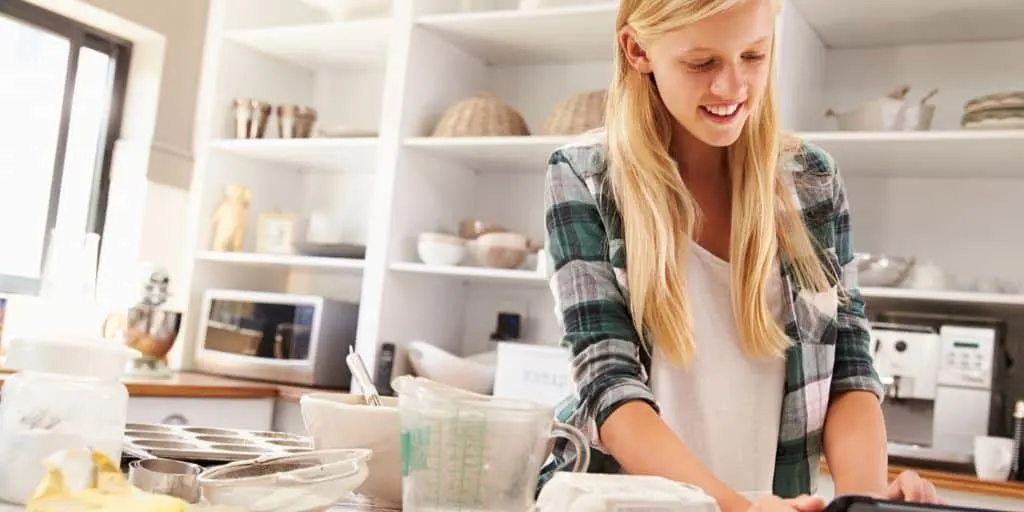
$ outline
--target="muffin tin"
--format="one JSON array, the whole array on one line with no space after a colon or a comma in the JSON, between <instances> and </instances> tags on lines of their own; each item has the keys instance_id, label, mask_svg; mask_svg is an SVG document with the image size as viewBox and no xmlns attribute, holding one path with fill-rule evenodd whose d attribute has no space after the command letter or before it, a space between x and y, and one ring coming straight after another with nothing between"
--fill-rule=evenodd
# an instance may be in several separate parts
<instances>
[{"instance_id":1,"label":"muffin tin","mask_svg":"<svg viewBox=\"0 0 1024 512\"><path fill-rule=\"evenodd\" d=\"M125 431L126 452L143 452L155 457L192 461L225 462L252 459L262 456L306 453L313 448L310 438L288 433L197 426L131 423L127 423Z\"/></svg>"}]
</instances>

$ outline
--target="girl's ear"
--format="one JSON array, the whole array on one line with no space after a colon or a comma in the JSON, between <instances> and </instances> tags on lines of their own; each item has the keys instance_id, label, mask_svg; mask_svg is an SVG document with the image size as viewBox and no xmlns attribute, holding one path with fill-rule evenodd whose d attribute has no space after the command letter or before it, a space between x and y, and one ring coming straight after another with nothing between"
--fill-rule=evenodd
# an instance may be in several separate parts
<instances>
[{"instance_id":1,"label":"girl's ear","mask_svg":"<svg viewBox=\"0 0 1024 512\"><path fill-rule=\"evenodd\" d=\"M627 25L621 29L618 39L619 44L622 49L624 55L631 67L643 74L647 74L652 72L652 66L646 50L642 46L638 40L636 33L632 28Z\"/></svg>"}]
</instances>

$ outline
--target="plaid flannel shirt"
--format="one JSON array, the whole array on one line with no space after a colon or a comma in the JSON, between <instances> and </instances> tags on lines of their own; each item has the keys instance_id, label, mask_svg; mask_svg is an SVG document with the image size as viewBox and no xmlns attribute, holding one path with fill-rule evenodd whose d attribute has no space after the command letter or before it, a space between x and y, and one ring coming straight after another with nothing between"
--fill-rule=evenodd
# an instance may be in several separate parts
<instances>
[{"instance_id":1,"label":"plaid flannel shirt","mask_svg":"<svg viewBox=\"0 0 1024 512\"><path fill-rule=\"evenodd\" d=\"M645 401L658 411L658 405L647 383L650 363L633 326L627 300L626 261L621 222L608 182L603 131L594 131L555 151L550 158L546 178L545 215L549 250L555 264L550 284L563 332L562 344L571 351L576 393L557 405L557 419L579 428L591 441L591 472L619 473L619 465L601 446L596 432L616 407L633 400ZM785 385L773 481L773 493L785 497L814 492L821 455L824 420L830 399L846 390L869 390L882 399L882 389L869 352L869 327L856 281L849 209L842 181L829 155L820 148L804 143L800 150L780 164L783 175L796 199L820 260L837 271L831 292L796 291L792 271L785 263L780 265L788 314L785 331L793 343L786 353ZM538 489L557 471L571 468L576 456L570 444L560 439L540 477ZM838 286L846 287L846 300L836 300Z\"/></svg>"}]
</instances>

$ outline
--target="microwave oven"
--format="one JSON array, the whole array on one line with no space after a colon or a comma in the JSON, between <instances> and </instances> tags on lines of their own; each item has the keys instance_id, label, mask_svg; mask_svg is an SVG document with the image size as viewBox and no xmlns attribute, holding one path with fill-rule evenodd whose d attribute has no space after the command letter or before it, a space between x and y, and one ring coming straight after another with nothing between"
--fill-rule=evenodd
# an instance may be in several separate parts
<instances>
[{"instance_id":1,"label":"microwave oven","mask_svg":"<svg viewBox=\"0 0 1024 512\"><path fill-rule=\"evenodd\" d=\"M351 375L345 360L356 339L359 304L334 300L318 296L221 289L208 289L204 293L195 347L195 364L198 370L212 374L304 386L346 390L350 387Z\"/></svg>"}]
</instances>

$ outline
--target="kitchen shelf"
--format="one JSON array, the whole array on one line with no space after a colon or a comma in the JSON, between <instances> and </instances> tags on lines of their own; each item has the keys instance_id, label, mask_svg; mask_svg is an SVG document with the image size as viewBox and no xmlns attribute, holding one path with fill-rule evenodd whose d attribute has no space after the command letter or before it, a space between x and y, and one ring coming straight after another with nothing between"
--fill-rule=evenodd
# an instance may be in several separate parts
<instances>
[{"instance_id":1,"label":"kitchen shelf","mask_svg":"<svg viewBox=\"0 0 1024 512\"><path fill-rule=\"evenodd\" d=\"M896 2L889 0L789 0L789 4L797 10L829 47L859 47L1004 40L1024 39L1024 2L1016 0L903 0Z\"/></svg>"},{"instance_id":2,"label":"kitchen shelf","mask_svg":"<svg viewBox=\"0 0 1024 512\"><path fill-rule=\"evenodd\" d=\"M310 23L312 11L297 0L279 0L266 9L252 9L252 0L211 0L196 118L196 154L183 253L195 265L184 265L188 309L177 364L188 368L202 313L197 297L207 288L255 289L341 298L361 303L355 347L369 368L376 368L381 340L434 339L471 354L485 348L497 312L521 313L531 342L561 337L546 276L532 270L507 270L468 266L432 266L418 262L415 240L424 232L453 232L465 218L500 225L536 241L543 237L543 182L550 154L576 137L554 136L426 138L449 106L484 91L513 107L536 134L560 102L578 93L606 88L613 73L617 1L549 8L456 12L465 2L426 0L394 2L389 19ZM1024 186L1024 131L959 131L964 103L975 96L1021 89L1024 3L1020 0L915 0L891 1L789 0L779 21L779 110L783 124L830 153L848 181L851 202L859 207L860 245L933 260L952 275L972 274L979 264L991 278L1021 283L1024 274L1008 255L1021 252L1021 240L970 229L975 219L1019 219ZM294 214L298 231L314 213L326 215L347 238L366 239L366 262L297 256L207 253L214 215L228 183L241 183L251 191L249 238L256 234L255 213L280 210ZM324 122L379 131L380 139L225 140L227 115L233 98L259 98L272 104L313 105ZM823 115L827 107L846 111L882 95L900 83L913 86L913 96L938 88L932 132L824 132L835 124ZM1024 308L1024 296L864 288L864 297L875 302L911 301L926 308ZM316 271L309 279L285 273L295 268ZM1017 40L960 44L956 41L1007 38Z\"/></svg>"},{"instance_id":3,"label":"kitchen shelf","mask_svg":"<svg viewBox=\"0 0 1024 512\"><path fill-rule=\"evenodd\" d=\"M411 262L397 262L390 265L392 271L454 278L458 278L466 282L481 283L514 284L524 284L546 286L548 282L547 277L537 271L523 270L497 269L482 267L433 265Z\"/></svg>"},{"instance_id":4,"label":"kitchen shelf","mask_svg":"<svg viewBox=\"0 0 1024 512\"><path fill-rule=\"evenodd\" d=\"M480 173L493 172L507 172L543 174L547 167L547 161L553 151L562 145L569 142L573 138L558 136L496 136L492 137L457 137L447 138L421 137L406 139L404 146L429 153L437 157L448 158Z\"/></svg>"},{"instance_id":5,"label":"kitchen shelf","mask_svg":"<svg viewBox=\"0 0 1024 512\"><path fill-rule=\"evenodd\" d=\"M947 178L1024 178L1024 130L952 130L946 131L872 132L812 132L799 134L802 138L823 148L831 154L842 173L852 175Z\"/></svg>"},{"instance_id":6,"label":"kitchen shelf","mask_svg":"<svg viewBox=\"0 0 1024 512\"><path fill-rule=\"evenodd\" d=\"M1009 294L936 290L922 290L898 288L874 287L864 287L860 289L863 297L869 299L873 298L881 299L971 304L979 304L1013 306L1024 306L1024 294Z\"/></svg>"},{"instance_id":7,"label":"kitchen shelf","mask_svg":"<svg viewBox=\"0 0 1024 512\"><path fill-rule=\"evenodd\" d=\"M293 269L327 270L346 271L361 271L364 266L364 260L356 259L318 257L299 255L284 255L241 252L226 252L206 251L198 254L197 259L201 261L244 266L267 267L289 267Z\"/></svg>"},{"instance_id":8,"label":"kitchen shelf","mask_svg":"<svg viewBox=\"0 0 1024 512\"><path fill-rule=\"evenodd\" d=\"M247 46L255 50L312 70L331 69L335 70L352 69L382 69L385 64L390 35L391 19L369 19L351 21L237 30L226 33L225 39Z\"/></svg>"},{"instance_id":9,"label":"kitchen shelf","mask_svg":"<svg viewBox=\"0 0 1024 512\"><path fill-rule=\"evenodd\" d=\"M538 63L611 59L615 48L614 25L617 3L610 2L595 5L519 10L505 10L431 15L418 18L417 24L433 31L489 64L534 64Z\"/></svg>"},{"instance_id":10,"label":"kitchen shelf","mask_svg":"<svg viewBox=\"0 0 1024 512\"><path fill-rule=\"evenodd\" d=\"M222 139L211 142L212 149L229 153L248 158L300 168L332 171L363 170L373 169L377 146L377 138L307 138L303 139Z\"/></svg>"}]
</instances>

